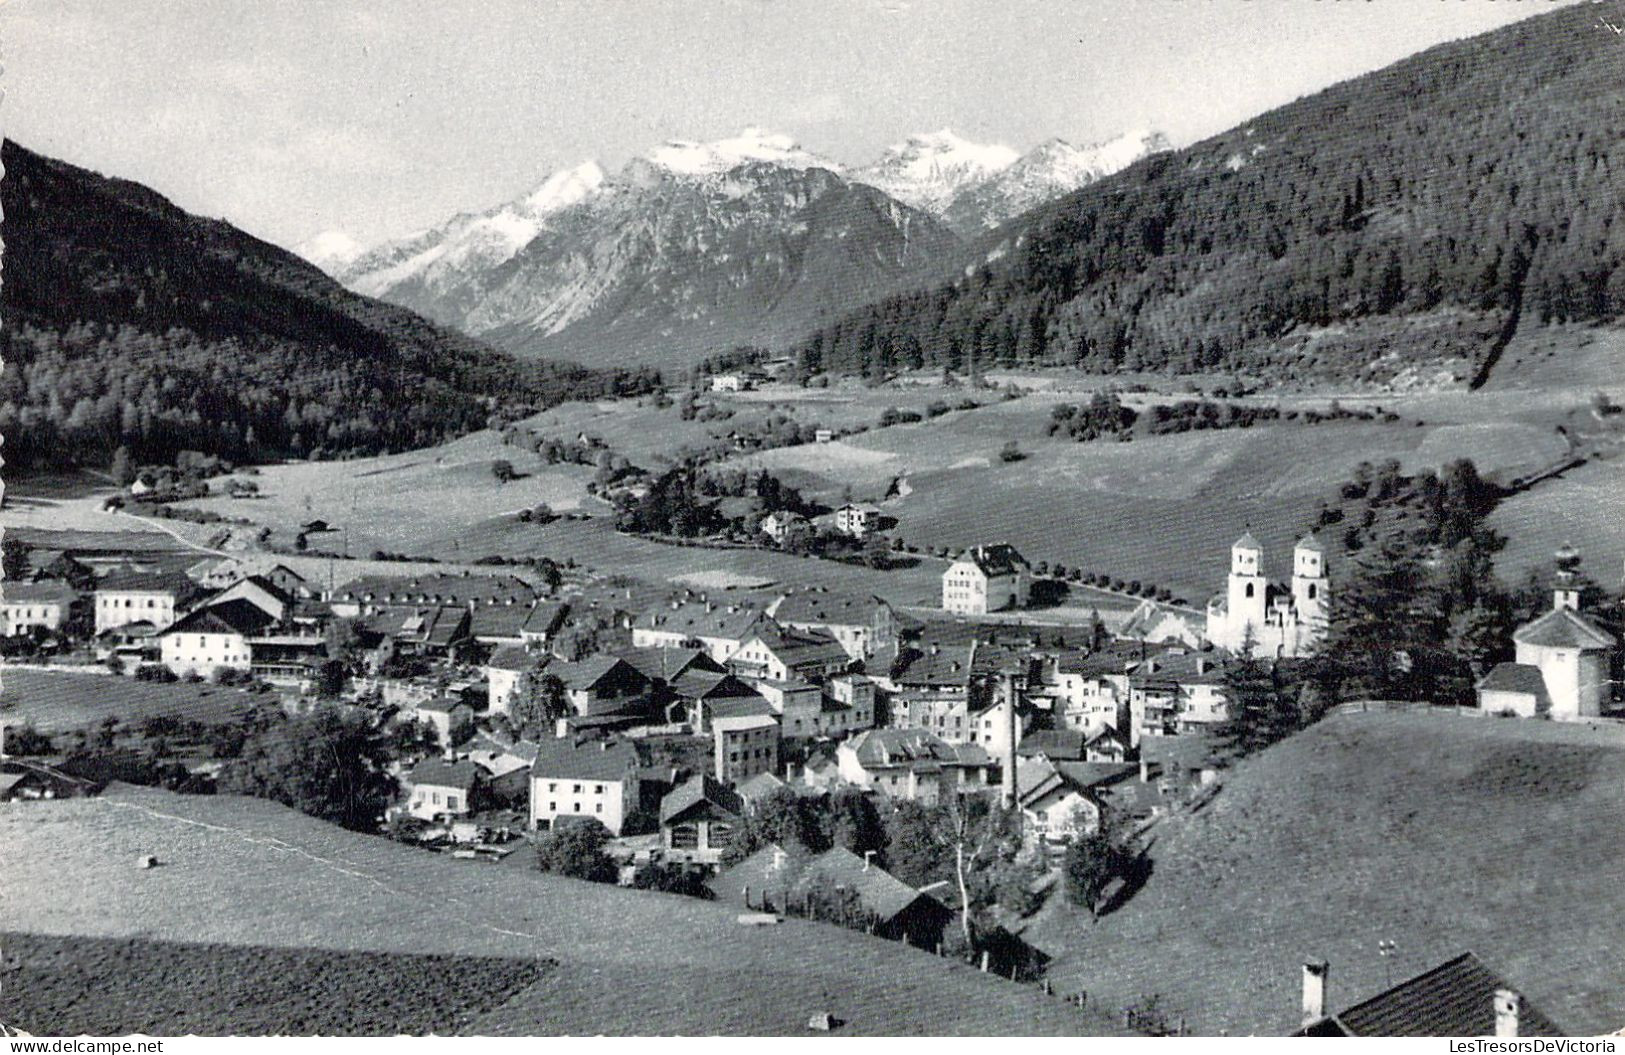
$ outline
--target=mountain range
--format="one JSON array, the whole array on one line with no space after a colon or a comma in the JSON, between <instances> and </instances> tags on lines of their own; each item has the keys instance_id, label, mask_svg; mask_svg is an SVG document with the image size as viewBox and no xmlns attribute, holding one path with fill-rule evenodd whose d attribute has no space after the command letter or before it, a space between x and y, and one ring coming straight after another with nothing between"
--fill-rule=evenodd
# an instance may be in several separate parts
<instances>
[{"instance_id":1,"label":"mountain range","mask_svg":"<svg viewBox=\"0 0 1625 1055\"><path fill-rule=\"evenodd\" d=\"M1160 134L1137 133L1087 149L1053 139L1024 156L1006 147L976 145L948 131L908 137L868 166L852 169L806 150L789 137L752 130L716 142L668 141L609 174L593 160L552 174L526 195L482 212L461 214L433 228L362 251L340 232L323 234L300 250L355 291L393 302L521 354L565 357L593 363L671 363L740 345L782 346L860 304L945 277L969 239L1044 201L1087 184L1168 146Z\"/></svg>"}]
</instances>

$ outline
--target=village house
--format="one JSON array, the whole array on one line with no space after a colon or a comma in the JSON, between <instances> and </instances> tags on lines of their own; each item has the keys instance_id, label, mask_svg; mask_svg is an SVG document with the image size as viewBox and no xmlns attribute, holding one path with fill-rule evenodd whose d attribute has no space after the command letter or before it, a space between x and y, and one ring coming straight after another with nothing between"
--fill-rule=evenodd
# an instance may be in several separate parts
<instances>
[{"instance_id":1,"label":"village house","mask_svg":"<svg viewBox=\"0 0 1625 1055\"><path fill-rule=\"evenodd\" d=\"M550 646L563 625L569 611L569 606L562 602L541 601L527 609L524 620L519 629L521 642L529 647L546 647Z\"/></svg>"},{"instance_id":2,"label":"village house","mask_svg":"<svg viewBox=\"0 0 1625 1055\"><path fill-rule=\"evenodd\" d=\"M626 740L568 738L545 740L538 745L537 756L531 768L530 795L530 822L533 827L551 826L559 819L596 818L613 835L620 835L641 804L641 761L634 744Z\"/></svg>"},{"instance_id":3,"label":"village house","mask_svg":"<svg viewBox=\"0 0 1625 1055\"><path fill-rule=\"evenodd\" d=\"M403 778L406 814L419 819L429 821L468 815L479 808L478 798L487 775L476 763L467 760L451 762L432 757L419 762Z\"/></svg>"},{"instance_id":4,"label":"village house","mask_svg":"<svg viewBox=\"0 0 1625 1055\"><path fill-rule=\"evenodd\" d=\"M770 679L754 679L750 682L756 693L769 705L769 710L780 722L782 737L792 739L803 738L817 735L816 730L821 723L823 708L823 691L819 686L800 680L779 681Z\"/></svg>"},{"instance_id":5,"label":"village house","mask_svg":"<svg viewBox=\"0 0 1625 1055\"><path fill-rule=\"evenodd\" d=\"M1192 649L1200 648L1207 639L1207 614L1192 608L1147 598L1142 601L1115 632L1117 639L1155 644L1176 645Z\"/></svg>"},{"instance_id":6,"label":"village house","mask_svg":"<svg viewBox=\"0 0 1625 1055\"><path fill-rule=\"evenodd\" d=\"M1250 641L1252 655L1258 658L1296 658L1310 655L1326 634L1330 595L1323 545L1311 534L1300 540L1294 549L1291 585L1270 584L1263 571L1263 549L1249 531L1232 545L1232 561L1225 592L1215 596L1207 606L1206 639L1215 646L1239 654Z\"/></svg>"},{"instance_id":7,"label":"village house","mask_svg":"<svg viewBox=\"0 0 1625 1055\"><path fill-rule=\"evenodd\" d=\"M382 604L375 607L359 624L363 632L375 635L384 641L386 649L394 654L445 660L453 659L469 639L468 631L470 618L467 608Z\"/></svg>"},{"instance_id":8,"label":"village house","mask_svg":"<svg viewBox=\"0 0 1625 1055\"><path fill-rule=\"evenodd\" d=\"M709 735L713 719L721 717L737 717L745 715L766 715L772 713L771 705L759 689L728 673L694 669L675 676L668 686L666 716L669 722L686 722L695 735Z\"/></svg>"},{"instance_id":9,"label":"village house","mask_svg":"<svg viewBox=\"0 0 1625 1055\"><path fill-rule=\"evenodd\" d=\"M826 589L808 589L780 595L766 611L780 625L796 631L826 633L832 636L853 660L869 660L878 653L895 653L899 639L899 624L894 610L890 604L875 595L831 592Z\"/></svg>"},{"instance_id":10,"label":"village house","mask_svg":"<svg viewBox=\"0 0 1625 1055\"><path fill-rule=\"evenodd\" d=\"M78 595L65 584L51 581L33 582L8 582L3 585L4 598L0 603L0 632L7 636L18 636L34 631L58 631L69 617L72 607L78 600Z\"/></svg>"},{"instance_id":11,"label":"village house","mask_svg":"<svg viewBox=\"0 0 1625 1055\"><path fill-rule=\"evenodd\" d=\"M305 579L282 563L260 559L246 559L235 557L205 559L187 568L186 574L204 588L218 590L225 589L245 579L258 578L270 584L290 598L295 598L308 591L309 587Z\"/></svg>"},{"instance_id":12,"label":"village house","mask_svg":"<svg viewBox=\"0 0 1625 1055\"><path fill-rule=\"evenodd\" d=\"M492 802L504 808L528 810L530 771L539 751L539 743L521 738L510 742L488 733L480 733L462 749L462 754L488 774L484 785Z\"/></svg>"},{"instance_id":13,"label":"village house","mask_svg":"<svg viewBox=\"0 0 1625 1055\"><path fill-rule=\"evenodd\" d=\"M566 698L575 715L595 715L627 711L649 702L651 683L640 670L619 656L598 653L578 662L555 660L543 668L542 677L555 676L562 682Z\"/></svg>"},{"instance_id":14,"label":"village house","mask_svg":"<svg viewBox=\"0 0 1625 1055\"><path fill-rule=\"evenodd\" d=\"M505 645L496 649L483 666L488 688L488 709L492 714L511 715L516 707L530 702L536 690L536 673L538 659L521 646Z\"/></svg>"},{"instance_id":15,"label":"village house","mask_svg":"<svg viewBox=\"0 0 1625 1055\"><path fill-rule=\"evenodd\" d=\"M720 663L725 662L748 640L762 630L768 621L762 611L752 606L733 604L715 604L706 598L671 601L653 606L637 618L632 627L634 647L696 647L704 649L710 657Z\"/></svg>"},{"instance_id":16,"label":"village house","mask_svg":"<svg viewBox=\"0 0 1625 1055\"><path fill-rule=\"evenodd\" d=\"M136 623L147 623L156 631L161 631L176 621L203 591L183 574L133 571L114 571L98 582L94 594L94 631L98 633Z\"/></svg>"},{"instance_id":17,"label":"village house","mask_svg":"<svg viewBox=\"0 0 1625 1055\"><path fill-rule=\"evenodd\" d=\"M1088 790L1071 780L1047 757L1020 758L1017 767L1017 799L1025 821L1025 835L1053 850L1063 847L1069 840L1095 832L1099 826L1101 806Z\"/></svg>"},{"instance_id":18,"label":"village house","mask_svg":"<svg viewBox=\"0 0 1625 1055\"><path fill-rule=\"evenodd\" d=\"M1006 543L975 546L962 552L944 573L942 581L942 608L947 611L965 614L982 614L1027 606L1030 598L1030 566L1014 547Z\"/></svg>"},{"instance_id":19,"label":"village house","mask_svg":"<svg viewBox=\"0 0 1625 1055\"><path fill-rule=\"evenodd\" d=\"M943 645L933 642L920 649L908 648L900 656L890 676L894 691L889 701L888 725L895 728L926 730L948 739L962 740L968 730L971 702L971 674L976 643Z\"/></svg>"},{"instance_id":20,"label":"village house","mask_svg":"<svg viewBox=\"0 0 1625 1055\"><path fill-rule=\"evenodd\" d=\"M1101 652L1068 651L1057 658L1051 688L1057 722L1064 728L1088 732L1104 727L1129 727L1127 667L1134 661L1126 655L1109 650Z\"/></svg>"},{"instance_id":21,"label":"village house","mask_svg":"<svg viewBox=\"0 0 1625 1055\"><path fill-rule=\"evenodd\" d=\"M432 727L442 748L452 746L453 731L471 725L474 715L473 708L461 698L448 695L442 696L438 695L417 702L413 709L413 718Z\"/></svg>"},{"instance_id":22,"label":"village house","mask_svg":"<svg viewBox=\"0 0 1625 1055\"><path fill-rule=\"evenodd\" d=\"M769 537L775 544L782 545L795 531L808 529L809 520L801 514L786 510L779 510L770 513L759 522L760 531Z\"/></svg>"},{"instance_id":23,"label":"village house","mask_svg":"<svg viewBox=\"0 0 1625 1055\"><path fill-rule=\"evenodd\" d=\"M728 667L743 678L781 681L796 680L819 683L832 675L845 672L852 664L851 657L834 637L821 630L789 631L770 623L744 642L727 660Z\"/></svg>"},{"instance_id":24,"label":"village house","mask_svg":"<svg viewBox=\"0 0 1625 1055\"><path fill-rule=\"evenodd\" d=\"M240 601L257 609L272 623L281 623L288 620L294 607L294 597L267 578L256 576L250 576L239 579L201 602L202 606L214 607Z\"/></svg>"},{"instance_id":25,"label":"village house","mask_svg":"<svg viewBox=\"0 0 1625 1055\"><path fill-rule=\"evenodd\" d=\"M202 677L212 677L221 669L249 671L253 660L250 638L264 630L272 620L252 602L240 599L201 607L169 626L159 634L160 661L175 675L195 674Z\"/></svg>"},{"instance_id":26,"label":"village house","mask_svg":"<svg viewBox=\"0 0 1625 1055\"><path fill-rule=\"evenodd\" d=\"M742 797L723 782L708 775L700 774L691 778L668 793L660 802L661 855L670 863L713 866L720 862L743 820L746 808Z\"/></svg>"},{"instance_id":27,"label":"village house","mask_svg":"<svg viewBox=\"0 0 1625 1055\"><path fill-rule=\"evenodd\" d=\"M781 735L779 722L770 715L742 715L735 717L718 717L711 720L713 740L713 772L716 779L731 787L763 772L778 771Z\"/></svg>"},{"instance_id":28,"label":"village house","mask_svg":"<svg viewBox=\"0 0 1625 1055\"><path fill-rule=\"evenodd\" d=\"M816 444L827 444L833 442L835 438L835 433L833 429L826 427L820 427L815 429L814 438Z\"/></svg>"},{"instance_id":29,"label":"village house","mask_svg":"<svg viewBox=\"0 0 1625 1055\"><path fill-rule=\"evenodd\" d=\"M877 704L876 683L862 674L842 674L827 679L820 695L820 709L813 722L811 735L839 739L856 732L873 728L876 722Z\"/></svg>"},{"instance_id":30,"label":"village house","mask_svg":"<svg viewBox=\"0 0 1625 1055\"><path fill-rule=\"evenodd\" d=\"M904 941L920 949L935 950L956 914L934 897L908 885L874 864L868 856L861 857L839 846L814 856L792 855L776 844L764 847L705 883L717 900L754 911L786 912L793 906L805 906L810 898L850 895L865 920L851 919L849 925L870 924L873 934L891 940Z\"/></svg>"},{"instance_id":31,"label":"village house","mask_svg":"<svg viewBox=\"0 0 1625 1055\"><path fill-rule=\"evenodd\" d=\"M1128 731L1131 744L1138 744L1140 736L1159 736L1214 728L1228 718L1229 711L1221 657L1209 652L1188 652L1182 649L1172 649L1130 666L1127 672L1131 724Z\"/></svg>"},{"instance_id":32,"label":"village house","mask_svg":"<svg viewBox=\"0 0 1625 1055\"><path fill-rule=\"evenodd\" d=\"M1613 635L1580 611L1579 554L1566 545L1559 550L1552 610L1514 631L1515 661L1497 665L1478 684L1479 708L1487 713L1509 713L1525 717L1541 715L1569 720L1602 716L1613 704L1612 664L1618 642Z\"/></svg>"},{"instance_id":33,"label":"village house","mask_svg":"<svg viewBox=\"0 0 1625 1055\"><path fill-rule=\"evenodd\" d=\"M837 745L838 772L843 781L892 798L915 800L928 805L947 800L952 796L980 790L988 786L988 774L994 764L983 747L967 744L956 745L921 729L882 729L863 732Z\"/></svg>"},{"instance_id":34,"label":"village house","mask_svg":"<svg viewBox=\"0 0 1625 1055\"><path fill-rule=\"evenodd\" d=\"M1521 1037L1563 1037L1567 1034L1522 996L1520 992L1469 951L1335 1014L1326 1008L1330 966L1324 961L1309 961L1303 966L1302 1025L1294 1037L1492 1037L1507 1041Z\"/></svg>"},{"instance_id":35,"label":"village house","mask_svg":"<svg viewBox=\"0 0 1625 1055\"><path fill-rule=\"evenodd\" d=\"M871 505L866 502L849 502L835 511L835 530L844 535L849 535L853 538L863 538L880 527L880 507Z\"/></svg>"},{"instance_id":36,"label":"village house","mask_svg":"<svg viewBox=\"0 0 1625 1055\"><path fill-rule=\"evenodd\" d=\"M512 575L487 575L464 573L442 573L420 576L374 576L357 579L326 593L323 599L328 601L337 615L348 618L365 615L385 606L424 608L429 607L459 608L470 611L481 605L525 606L536 600L538 593L536 587Z\"/></svg>"}]
</instances>

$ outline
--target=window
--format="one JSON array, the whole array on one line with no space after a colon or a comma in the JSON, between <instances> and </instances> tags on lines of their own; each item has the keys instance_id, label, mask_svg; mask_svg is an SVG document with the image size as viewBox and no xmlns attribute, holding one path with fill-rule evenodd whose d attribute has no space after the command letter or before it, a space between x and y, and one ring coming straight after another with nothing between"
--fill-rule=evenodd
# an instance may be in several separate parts
<instances>
[{"instance_id":1,"label":"window","mask_svg":"<svg viewBox=\"0 0 1625 1055\"><path fill-rule=\"evenodd\" d=\"M605 792L605 786L601 784L595 786L595 793L601 795Z\"/></svg>"},{"instance_id":2,"label":"window","mask_svg":"<svg viewBox=\"0 0 1625 1055\"><path fill-rule=\"evenodd\" d=\"M458 809L458 797L455 795L448 795L446 803L448 809L454 810Z\"/></svg>"},{"instance_id":3,"label":"window","mask_svg":"<svg viewBox=\"0 0 1625 1055\"><path fill-rule=\"evenodd\" d=\"M1247 583L1245 589L1245 597L1249 598L1253 598L1255 593L1255 586L1251 583Z\"/></svg>"},{"instance_id":4,"label":"window","mask_svg":"<svg viewBox=\"0 0 1625 1055\"><path fill-rule=\"evenodd\" d=\"M579 802L573 803L572 812L580 814L582 812L581 805Z\"/></svg>"},{"instance_id":5,"label":"window","mask_svg":"<svg viewBox=\"0 0 1625 1055\"><path fill-rule=\"evenodd\" d=\"M548 791L551 792L556 791L557 783L550 782L548 785Z\"/></svg>"},{"instance_id":6,"label":"window","mask_svg":"<svg viewBox=\"0 0 1625 1055\"><path fill-rule=\"evenodd\" d=\"M1312 600L1316 598L1317 594L1317 585L1312 583L1308 585L1307 592L1307 597Z\"/></svg>"},{"instance_id":7,"label":"window","mask_svg":"<svg viewBox=\"0 0 1625 1055\"><path fill-rule=\"evenodd\" d=\"M603 803L596 804L595 811L601 815L603 812Z\"/></svg>"},{"instance_id":8,"label":"window","mask_svg":"<svg viewBox=\"0 0 1625 1055\"><path fill-rule=\"evenodd\" d=\"M578 784L574 784L572 790L575 793L580 793L582 789L582 785Z\"/></svg>"},{"instance_id":9,"label":"window","mask_svg":"<svg viewBox=\"0 0 1625 1055\"><path fill-rule=\"evenodd\" d=\"M548 804L548 811L551 813L557 813L557 807L556 802L550 801Z\"/></svg>"}]
</instances>

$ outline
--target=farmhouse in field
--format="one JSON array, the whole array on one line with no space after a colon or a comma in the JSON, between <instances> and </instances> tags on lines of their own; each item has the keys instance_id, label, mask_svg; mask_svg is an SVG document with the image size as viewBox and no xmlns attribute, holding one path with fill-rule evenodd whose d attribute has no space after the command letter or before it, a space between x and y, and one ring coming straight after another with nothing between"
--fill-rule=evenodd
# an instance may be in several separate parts
<instances>
[{"instance_id":1,"label":"farmhouse in field","mask_svg":"<svg viewBox=\"0 0 1625 1055\"><path fill-rule=\"evenodd\" d=\"M774 543L782 545L795 531L807 529L810 523L805 516L788 510L778 510L770 513L760 521L759 527L763 534L767 535Z\"/></svg>"},{"instance_id":2,"label":"farmhouse in field","mask_svg":"<svg viewBox=\"0 0 1625 1055\"><path fill-rule=\"evenodd\" d=\"M1326 634L1329 600L1329 584L1323 547L1312 534L1300 540L1294 548L1293 573L1289 587L1270 583L1263 571L1263 549L1249 531L1233 544L1231 568L1225 592L1214 597L1206 608L1206 637L1213 645L1238 653L1250 642L1252 655L1261 658L1290 658L1310 655Z\"/></svg>"},{"instance_id":3,"label":"farmhouse in field","mask_svg":"<svg viewBox=\"0 0 1625 1055\"><path fill-rule=\"evenodd\" d=\"M1498 664L1477 685L1480 709L1488 713L1509 713L1525 717L1546 716L1562 720L1597 717L1612 706L1611 672L1617 641L1614 636L1580 611L1579 554L1566 545L1556 555L1557 569L1552 610L1514 631L1515 661Z\"/></svg>"},{"instance_id":4,"label":"farmhouse in field","mask_svg":"<svg viewBox=\"0 0 1625 1055\"><path fill-rule=\"evenodd\" d=\"M34 630L56 631L63 625L78 595L64 584L58 582L44 581L40 582L7 582L4 587L4 598L0 605L0 632L7 636L18 636Z\"/></svg>"},{"instance_id":5,"label":"farmhouse in field","mask_svg":"<svg viewBox=\"0 0 1625 1055\"><path fill-rule=\"evenodd\" d=\"M879 526L881 512L878 507L865 503L847 503L835 511L835 525L838 532L855 538L864 538Z\"/></svg>"},{"instance_id":6,"label":"farmhouse in field","mask_svg":"<svg viewBox=\"0 0 1625 1055\"><path fill-rule=\"evenodd\" d=\"M1007 609L1024 607L1029 603L1031 574L1029 564L1015 548L1007 543L974 546L962 552L944 573L942 581L942 607L947 611L968 614L985 614Z\"/></svg>"},{"instance_id":7,"label":"farmhouse in field","mask_svg":"<svg viewBox=\"0 0 1625 1055\"><path fill-rule=\"evenodd\" d=\"M871 861L839 846L814 856L793 855L777 845L768 845L705 883L718 900L753 910L786 912L791 906L807 906L816 917L820 914L808 901L850 899L853 917L841 921L850 926L873 926L873 934L926 949L935 949L955 914L934 897L902 882ZM838 910L836 905L826 905L822 911Z\"/></svg>"}]
</instances>

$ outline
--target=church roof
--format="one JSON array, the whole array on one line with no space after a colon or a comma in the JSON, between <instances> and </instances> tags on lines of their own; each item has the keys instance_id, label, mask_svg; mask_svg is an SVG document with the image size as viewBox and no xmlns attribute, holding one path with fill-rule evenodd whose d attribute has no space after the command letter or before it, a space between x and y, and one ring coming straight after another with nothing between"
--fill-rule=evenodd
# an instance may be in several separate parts
<instances>
[{"instance_id":1,"label":"church roof","mask_svg":"<svg viewBox=\"0 0 1625 1055\"><path fill-rule=\"evenodd\" d=\"M1537 646L1588 650L1613 648L1616 642L1613 636L1576 611L1565 608L1558 608L1516 630L1513 635L1514 642Z\"/></svg>"},{"instance_id":2,"label":"church roof","mask_svg":"<svg viewBox=\"0 0 1625 1055\"><path fill-rule=\"evenodd\" d=\"M1480 692L1489 691L1509 692L1529 695L1536 698L1537 703L1544 703L1549 707L1549 699L1540 669L1534 665L1509 662L1496 664L1475 686Z\"/></svg>"},{"instance_id":3,"label":"church roof","mask_svg":"<svg viewBox=\"0 0 1625 1055\"><path fill-rule=\"evenodd\" d=\"M1312 531L1296 543L1295 549L1315 552L1324 552L1324 546Z\"/></svg>"},{"instance_id":4,"label":"church roof","mask_svg":"<svg viewBox=\"0 0 1625 1055\"><path fill-rule=\"evenodd\" d=\"M1256 551L1261 551L1262 547L1258 541L1248 530L1233 544L1232 549L1248 549Z\"/></svg>"}]
</instances>

